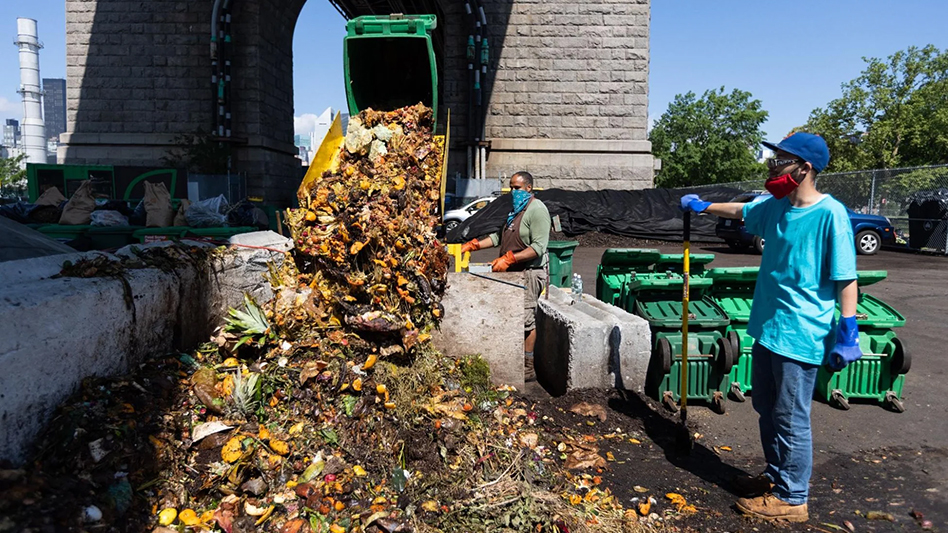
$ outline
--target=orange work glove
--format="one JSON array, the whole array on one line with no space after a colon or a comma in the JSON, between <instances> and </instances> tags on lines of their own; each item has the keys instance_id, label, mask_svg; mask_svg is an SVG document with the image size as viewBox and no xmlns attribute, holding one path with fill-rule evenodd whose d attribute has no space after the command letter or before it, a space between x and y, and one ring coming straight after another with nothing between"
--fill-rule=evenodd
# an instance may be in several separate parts
<instances>
[{"instance_id":1,"label":"orange work glove","mask_svg":"<svg viewBox=\"0 0 948 533\"><path fill-rule=\"evenodd\" d=\"M492 272L506 272L511 266L517 262L515 257L512 251L508 251L507 253L499 257L492 262Z\"/></svg>"},{"instance_id":2,"label":"orange work glove","mask_svg":"<svg viewBox=\"0 0 948 533\"><path fill-rule=\"evenodd\" d=\"M480 241L475 238L468 242L463 244L461 250L462 253L465 253L480 250Z\"/></svg>"}]
</instances>

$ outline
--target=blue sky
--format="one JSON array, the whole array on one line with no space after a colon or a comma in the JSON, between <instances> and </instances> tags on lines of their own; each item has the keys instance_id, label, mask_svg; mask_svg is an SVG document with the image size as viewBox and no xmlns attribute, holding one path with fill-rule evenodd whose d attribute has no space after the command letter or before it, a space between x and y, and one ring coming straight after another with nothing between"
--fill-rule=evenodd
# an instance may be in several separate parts
<instances>
[{"instance_id":1,"label":"blue sky","mask_svg":"<svg viewBox=\"0 0 948 533\"><path fill-rule=\"evenodd\" d=\"M864 67L862 56L883 58L908 46L932 44L942 49L948 48L948 34L943 27L948 17L948 2L941 0L805 0L776 4L745 0L652 0L651 35L650 116L653 120L662 114L676 94L691 91L698 93L722 86L751 92L771 115L764 128L769 139L780 139L792 128L805 122L811 110L840 95L840 84L855 78ZM304 8L294 36L296 116L321 113L326 107L344 107L341 40L344 33L344 21L328 2L312 0ZM0 119L21 117L22 111L18 95L17 51L12 42L16 32L15 17L22 16L38 19L40 38L46 45L40 58L43 77L63 77L65 73L64 1L60 0L32 0L28 2L2 0L0 4Z\"/></svg>"}]
</instances>

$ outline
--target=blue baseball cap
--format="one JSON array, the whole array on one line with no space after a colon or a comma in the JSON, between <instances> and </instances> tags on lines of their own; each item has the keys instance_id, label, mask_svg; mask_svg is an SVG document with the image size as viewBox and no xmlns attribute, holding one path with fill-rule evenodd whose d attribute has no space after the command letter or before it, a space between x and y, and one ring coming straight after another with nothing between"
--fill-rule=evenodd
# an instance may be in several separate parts
<instances>
[{"instance_id":1,"label":"blue baseball cap","mask_svg":"<svg viewBox=\"0 0 948 533\"><path fill-rule=\"evenodd\" d=\"M821 172L827 165L830 159L830 155L827 144L823 138L817 135L809 133L799 132L787 137L777 144L763 142L762 144L775 152L779 150L792 154L810 163L817 172Z\"/></svg>"}]
</instances>

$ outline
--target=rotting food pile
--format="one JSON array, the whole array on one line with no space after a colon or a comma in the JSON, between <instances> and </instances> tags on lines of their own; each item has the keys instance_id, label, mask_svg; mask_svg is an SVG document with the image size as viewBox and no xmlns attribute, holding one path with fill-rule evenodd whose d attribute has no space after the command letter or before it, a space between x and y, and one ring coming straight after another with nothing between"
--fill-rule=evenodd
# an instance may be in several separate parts
<instances>
[{"instance_id":1,"label":"rotting food pile","mask_svg":"<svg viewBox=\"0 0 948 533\"><path fill-rule=\"evenodd\" d=\"M0 531L212 531L237 532L582 531L634 531L642 528L635 511L622 509L595 474L607 466L594 441L570 434L570 429L542 430L531 407L511 389L490 387L487 363L478 357L447 359L430 346L430 335L443 314L440 300L445 290L447 255L434 236L443 146L432 136L432 112L421 105L387 113L368 110L351 120L337 169L301 189L300 208L287 214L297 250L269 274L276 298L260 305L248 298L212 340L191 354L173 354L144 362L129 376L88 380L61 408L37 444L33 460L25 469L0 471ZM79 263L63 273L94 272ZM97 269L114 276L120 269Z\"/></svg>"}]
</instances>

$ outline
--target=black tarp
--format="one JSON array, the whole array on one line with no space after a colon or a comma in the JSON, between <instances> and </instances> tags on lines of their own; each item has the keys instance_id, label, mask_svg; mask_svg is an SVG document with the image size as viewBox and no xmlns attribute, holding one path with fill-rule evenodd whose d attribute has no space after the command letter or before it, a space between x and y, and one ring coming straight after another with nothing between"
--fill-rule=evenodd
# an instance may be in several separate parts
<instances>
[{"instance_id":1,"label":"black tarp","mask_svg":"<svg viewBox=\"0 0 948 533\"><path fill-rule=\"evenodd\" d=\"M727 187L704 187L699 189L667 189L576 191L551 189L534 192L536 197L547 206L552 217L559 215L564 235L574 236L592 232L599 232L644 239L678 241L682 239L683 219L679 206L681 196L691 193L699 194L704 201L725 202L744 191ZM462 243L474 238L481 238L500 229L512 207L511 194L505 194L492 202L446 235L447 243ZM715 216L692 217L692 239L698 241L716 240L714 229L717 220Z\"/></svg>"},{"instance_id":2,"label":"black tarp","mask_svg":"<svg viewBox=\"0 0 948 533\"><path fill-rule=\"evenodd\" d=\"M948 244L948 188L920 191L916 193L907 200L908 205L907 212L909 216L909 247L916 249L929 248L944 250Z\"/></svg>"}]
</instances>

